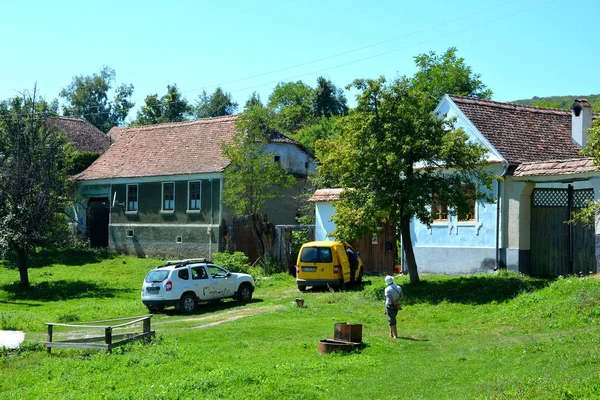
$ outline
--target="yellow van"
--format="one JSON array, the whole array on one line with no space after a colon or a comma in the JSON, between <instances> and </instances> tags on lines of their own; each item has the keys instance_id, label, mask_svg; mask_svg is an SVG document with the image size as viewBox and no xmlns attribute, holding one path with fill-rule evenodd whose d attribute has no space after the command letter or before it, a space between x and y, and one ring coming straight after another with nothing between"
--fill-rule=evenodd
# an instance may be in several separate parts
<instances>
[{"instance_id":1,"label":"yellow van","mask_svg":"<svg viewBox=\"0 0 600 400\"><path fill-rule=\"evenodd\" d=\"M348 244L343 242L323 241L314 241L306 243L302 246L298 255L296 267L296 282L300 291L305 291L307 286L338 287L342 289L351 281L350 261L347 252L348 247L356 255L357 265L355 272L354 281L359 284L362 282L363 270L363 264L359 253L355 252Z\"/></svg>"}]
</instances>

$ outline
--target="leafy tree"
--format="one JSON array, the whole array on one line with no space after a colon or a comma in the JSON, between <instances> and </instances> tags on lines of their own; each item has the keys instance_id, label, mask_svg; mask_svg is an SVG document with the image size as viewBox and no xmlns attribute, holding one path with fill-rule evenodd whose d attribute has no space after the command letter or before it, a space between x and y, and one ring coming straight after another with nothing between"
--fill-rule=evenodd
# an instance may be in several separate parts
<instances>
[{"instance_id":1,"label":"leafy tree","mask_svg":"<svg viewBox=\"0 0 600 400\"><path fill-rule=\"evenodd\" d=\"M266 145L271 134L269 113L266 109L257 107L248 110L241 114L236 123L236 134L231 142L222 144L222 154L232 161L225 171L223 198L223 203L232 208L234 215L247 217L252 227L252 232L257 244L259 253L263 262L268 262L272 252L272 245L265 233L268 222L264 215L264 207L267 200L281 197L283 190L290 187L295 181L294 177L281 169L278 163L273 162L273 153L265 153Z\"/></svg>"},{"instance_id":2,"label":"leafy tree","mask_svg":"<svg viewBox=\"0 0 600 400\"><path fill-rule=\"evenodd\" d=\"M420 90L430 95L430 100L428 109L435 107L445 94L449 94L474 97L484 99L491 99L492 91L485 86L480 78L480 74L473 73L471 67L465 64L464 58L458 58L456 54L458 49L451 47L441 56L432 51L428 53L424 53L415 57L415 62L417 69L413 79L412 86L416 89Z\"/></svg>"},{"instance_id":3,"label":"leafy tree","mask_svg":"<svg viewBox=\"0 0 600 400\"><path fill-rule=\"evenodd\" d=\"M185 98L183 98L176 85L168 85L166 94L159 98L157 94L153 94L146 97L145 103L137 113L137 118L130 125L146 125L170 122L180 122L186 120L187 115L193 110Z\"/></svg>"},{"instance_id":4,"label":"leafy tree","mask_svg":"<svg viewBox=\"0 0 600 400\"><path fill-rule=\"evenodd\" d=\"M37 246L47 246L63 238L67 228L65 210L70 201L71 181L67 178L71 170L71 148L66 137L53 126L46 124L46 114L37 112L35 90L33 95L24 98L14 98L0 109L0 248L4 254L14 254L17 259L21 285L25 287L29 286L27 255L30 250Z\"/></svg>"},{"instance_id":5,"label":"leafy tree","mask_svg":"<svg viewBox=\"0 0 600 400\"><path fill-rule=\"evenodd\" d=\"M336 224L335 236L344 241L359 238L365 233L377 231L380 220L390 219L399 223L411 282L418 282L419 278L410 233L410 222L414 217L429 225L432 221L430 206L434 197L454 208L450 208L451 213L461 213L468 209L470 197L462 186L477 180L491 189L492 177L483 169L487 164L484 157L486 150L482 146L468 142L466 134L461 130L452 129L451 122L446 121L433 113L430 96L415 86L413 81L406 78L399 78L389 83L382 77L376 80L357 80L351 85L358 90L357 105L342 121L340 136L334 140L318 142L317 157L320 161L319 173L336 177L345 190L336 206L336 212L333 219ZM473 197L491 201L491 196L476 189Z\"/></svg>"},{"instance_id":6,"label":"leafy tree","mask_svg":"<svg viewBox=\"0 0 600 400\"><path fill-rule=\"evenodd\" d=\"M331 138L334 134L336 124L339 118L333 117L327 118L322 116L314 123L299 130L295 136L295 139L302 143L307 148L313 151L318 140L323 140Z\"/></svg>"},{"instance_id":7,"label":"leafy tree","mask_svg":"<svg viewBox=\"0 0 600 400\"><path fill-rule=\"evenodd\" d=\"M264 106L260 98L260 96L257 92L253 92L249 99L247 101L244 107L244 110L247 110L256 107L264 108Z\"/></svg>"},{"instance_id":8,"label":"leafy tree","mask_svg":"<svg viewBox=\"0 0 600 400\"><path fill-rule=\"evenodd\" d=\"M230 93L225 93L219 86L212 95L208 96L205 91L200 95L194 112L196 118L208 118L230 115L234 115L237 110L239 104L233 101Z\"/></svg>"},{"instance_id":9,"label":"leafy tree","mask_svg":"<svg viewBox=\"0 0 600 400\"><path fill-rule=\"evenodd\" d=\"M317 79L317 86L314 92L313 110L314 115L318 117L323 116L328 118L332 116L346 115L348 112L348 108L347 101L342 89L335 86L331 81L319 76Z\"/></svg>"},{"instance_id":10,"label":"leafy tree","mask_svg":"<svg viewBox=\"0 0 600 400\"><path fill-rule=\"evenodd\" d=\"M135 105L130 100L134 89L133 85L122 84L115 89L113 100L109 100L109 93L115 79L115 70L105 66L101 69L100 73L89 76L75 76L70 84L60 92L59 96L65 99L67 103L63 107L64 115L84 118L103 132L107 132L114 126L122 125L130 110Z\"/></svg>"},{"instance_id":11,"label":"leafy tree","mask_svg":"<svg viewBox=\"0 0 600 400\"><path fill-rule=\"evenodd\" d=\"M275 113L275 118L273 122L276 129L285 134L294 134L302 128L314 122L313 104L314 94L314 89L307 85L301 81L295 82L279 83L269 97L268 105Z\"/></svg>"}]
</instances>

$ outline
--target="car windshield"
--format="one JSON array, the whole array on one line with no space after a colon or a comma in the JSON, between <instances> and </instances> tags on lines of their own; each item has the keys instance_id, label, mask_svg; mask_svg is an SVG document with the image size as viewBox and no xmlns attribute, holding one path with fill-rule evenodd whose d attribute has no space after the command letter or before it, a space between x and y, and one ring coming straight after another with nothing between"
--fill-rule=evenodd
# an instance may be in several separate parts
<instances>
[{"instance_id":1,"label":"car windshield","mask_svg":"<svg viewBox=\"0 0 600 400\"><path fill-rule=\"evenodd\" d=\"M332 253L331 248L327 247L305 247L302 251L301 258L301 262L305 262L318 263L316 262L331 263L332 261Z\"/></svg>"},{"instance_id":2,"label":"car windshield","mask_svg":"<svg viewBox=\"0 0 600 400\"><path fill-rule=\"evenodd\" d=\"M148 273L145 279L146 282L151 283L161 282L165 280L167 278L168 274L169 271L165 270L153 270Z\"/></svg>"}]
</instances>

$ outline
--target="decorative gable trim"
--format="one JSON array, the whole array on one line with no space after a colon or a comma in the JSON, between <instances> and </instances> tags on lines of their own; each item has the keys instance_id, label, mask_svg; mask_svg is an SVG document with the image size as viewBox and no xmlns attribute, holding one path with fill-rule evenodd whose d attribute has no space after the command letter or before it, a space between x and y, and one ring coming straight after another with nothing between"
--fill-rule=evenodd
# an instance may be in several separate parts
<instances>
[{"instance_id":1,"label":"decorative gable trim","mask_svg":"<svg viewBox=\"0 0 600 400\"><path fill-rule=\"evenodd\" d=\"M462 111L458 105L454 102L450 96L446 94L436 108L434 112L437 114L441 114L441 110L445 108L444 105L448 104L448 108L452 110L460 121L469 128L476 138L478 140L482 143L485 148L489 151L490 155L488 158L488 162L501 162L506 163L507 161L501 154Z\"/></svg>"}]
</instances>

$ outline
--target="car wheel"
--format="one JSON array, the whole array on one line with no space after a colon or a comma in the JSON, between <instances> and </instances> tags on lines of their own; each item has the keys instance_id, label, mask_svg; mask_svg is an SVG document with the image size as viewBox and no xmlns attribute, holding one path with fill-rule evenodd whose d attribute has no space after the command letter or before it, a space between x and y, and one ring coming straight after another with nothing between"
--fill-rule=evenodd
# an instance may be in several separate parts
<instances>
[{"instance_id":1,"label":"car wheel","mask_svg":"<svg viewBox=\"0 0 600 400\"><path fill-rule=\"evenodd\" d=\"M304 292L306 291L306 285L300 285L299 283L298 287L299 291Z\"/></svg>"},{"instance_id":2,"label":"car wheel","mask_svg":"<svg viewBox=\"0 0 600 400\"><path fill-rule=\"evenodd\" d=\"M184 313L189 314L191 313L196 309L197 303L195 296L189 293L186 293L181 297L180 302L180 308Z\"/></svg>"},{"instance_id":3,"label":"car wheel","mask_svg":"<svg viewBox=\"0 0 600 400\"><path fill-rule=\"evenodd\" d=\"M241 284L238 290L238 292L237 299L242 302L250 302L252 297L252 291L251 287L248 283L244 283L242 284Z\"/></svg>"}]
</instances>

